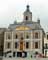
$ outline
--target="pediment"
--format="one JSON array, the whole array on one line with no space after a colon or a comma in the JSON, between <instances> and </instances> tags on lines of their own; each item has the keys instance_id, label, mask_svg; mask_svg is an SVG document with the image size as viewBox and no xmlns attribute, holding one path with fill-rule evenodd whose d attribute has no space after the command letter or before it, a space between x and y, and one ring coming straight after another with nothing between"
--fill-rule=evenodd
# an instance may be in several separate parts
<instances>
[{"instance_id":1,"label":"pediment","mask_svg":"<svg viewBox=\"0 0 48 60\"><path fill-rule=\"evenodd\" d=\"M15 30L31 30L31 28L27 26L20 26L15 28L17 29Z\"/></svg>"}]
</instances>

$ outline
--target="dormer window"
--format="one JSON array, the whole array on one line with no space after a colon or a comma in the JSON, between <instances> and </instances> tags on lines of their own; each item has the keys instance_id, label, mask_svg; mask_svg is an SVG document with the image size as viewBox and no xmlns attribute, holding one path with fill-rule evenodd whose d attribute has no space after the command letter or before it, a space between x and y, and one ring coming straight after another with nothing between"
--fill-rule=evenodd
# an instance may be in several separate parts
<instances>
[{"instance_id":1,"label":"dormer window","mask_svg":"<svg viewBox=\"0 0 48 60\"><path fill-rule=\"evenodd\" d=\"M26 20L28 20L28 16L26 16Z\"/></svg>"}]
</instances>

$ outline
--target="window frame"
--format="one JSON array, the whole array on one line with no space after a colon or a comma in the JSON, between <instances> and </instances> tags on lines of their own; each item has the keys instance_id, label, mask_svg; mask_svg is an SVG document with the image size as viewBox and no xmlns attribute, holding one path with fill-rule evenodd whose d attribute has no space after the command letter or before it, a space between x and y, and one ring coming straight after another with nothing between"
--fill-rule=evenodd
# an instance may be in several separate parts
<instances>
[{"instance_id":1,"label":"window frame","mask_svg":"<svg viewBox=\"0 0 48 60\"><path fill-rule=\"evenodd\" d=\"M35 39L36 39L40 38L38 36L38 32L36 32L35 35Z\"/></svg>"},{"instance_id":2,"label":"window frame","mask_svg":"<svg viewBox=\"0 0 48 60\"><path fill-rule=\"evenodd\" d=\"M26 42L26 49L29 49L29 42Z\"/></svg>"},{"instance_id":3,"label":"window frame","mask_svg":"<svg viewBox=\"0 0 48 60\"><path fill-rule=\"evenodd\" d=\"M7 42L7 49L10 49L11 47L11 42Z\"/></svg>"},{"instance_id":4,"label":"window frame","mask_svg":"<svg viewBox=\"0 0 48 60\"><path fill-rule=\"evenodd\" d=\"M26 22L28 20L28 16L26 16L25 18Z\"/></svg>"},{"instance_id":5,"label":"window frame","mask_svg":"<svg viewBox=\"0 0 48 60\"><path fill-rule=\"evenodd\" d=\"M18 34L16 34L15 37L15 39L18 39Z\"/></svg>"},{"instance_id":6,"label":"window frame","mask_svg":"<svg viewBox=\"0 0 48 60\"><path fill-rule=\"evenodd\" d=\"M8 35L8 39L11 39L11 37L9 33Z\"/></svg>"},{"instance_id":7,"label":"window frame","mask_svg":"<svg viewBox=\"0 0 48 60\"><path fill-rule=\"evenodd\" d=\"M18 47L18 42L15 42L15 46L14 46L16 50Z\"/></svg>"},{"instance_id":8,"label":"window frame","mask_svg":"<svg viewBox=\"0 0 48 60\"><path fill-rule=\"evenodd\" d=\"M39 44L38 43L40 42L35 42L35 49L38 49L39 48Z\"/></svg>"}]
</instances>

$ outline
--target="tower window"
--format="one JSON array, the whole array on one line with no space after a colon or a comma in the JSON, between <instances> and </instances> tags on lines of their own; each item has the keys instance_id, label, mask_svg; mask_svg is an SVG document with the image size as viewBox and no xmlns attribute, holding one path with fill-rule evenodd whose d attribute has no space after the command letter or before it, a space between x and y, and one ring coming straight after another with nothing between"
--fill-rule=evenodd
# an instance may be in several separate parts
<instances>
[{"instance_id":1,"label":"tower window","mask_svg":"<svg viewBox=\"0 0 48 60\"><path fill-rule=\"evenodd\" d=\"M26 16L26 20L28 20L28 16Z\"/></svg>"}]
</instances>

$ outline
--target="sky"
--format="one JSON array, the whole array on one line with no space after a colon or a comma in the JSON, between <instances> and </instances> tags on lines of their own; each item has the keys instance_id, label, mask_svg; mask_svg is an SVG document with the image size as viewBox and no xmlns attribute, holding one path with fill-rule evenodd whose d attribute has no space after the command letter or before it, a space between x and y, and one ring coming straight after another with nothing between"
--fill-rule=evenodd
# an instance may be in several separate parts
<instances>
[{"instance_id":1,"label":"sky","mask_svg":"<svg viewBox=\"0 0 48 60\"><path fill-rule=\"evenodd\" d=\"M32 13L32 19L33 21L37 21L38 18L40 18L40 21L41 25L46 33L47 31L48 33L48 0L0 0L0 27L8 27L10 23L11 24L15 21L21 22L22 20L23 22L23 12L25 11L26 7L26 5L30 5L30 10Z\"/></svg>"}]
</instances>

